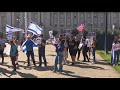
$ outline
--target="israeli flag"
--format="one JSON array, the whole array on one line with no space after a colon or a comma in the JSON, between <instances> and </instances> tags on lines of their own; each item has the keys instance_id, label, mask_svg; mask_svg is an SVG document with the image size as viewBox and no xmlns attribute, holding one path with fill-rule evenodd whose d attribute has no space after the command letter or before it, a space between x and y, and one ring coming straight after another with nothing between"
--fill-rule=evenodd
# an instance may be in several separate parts
<instances>
[{"instance_id":1,"label":"israeli flag","mask_svg":"<svg viewBox=\"0 0 120 90\"><path fill-rule=\"evenodd\" d=\"M21 45L23 46L22 49L23 53L27 54L25 53L27 53L26 45L23 44L25 44L27 40ZM38 49L38 47L36 43L35 42L35 46L33 43L33 50Z\"/></svg>"},{"instance_id":2,"label":"israeli flag","mask_svg":"<svg viewBox=\"0 0 120 90\"><path fill-rule=\"evenodd\" d=\"M13 27L9 25L6 25L6 34L13 33L13 32L24 31L22 29Z\"/></svg>"},{"instance_id":3,"label":"israeli flag","mask_svg":"<svg viewBox=\"0 0 120 90\"><path fill-rule=\"evenodd\" d=\"M32 34L38 35L42 33L43 29L40 27L34 22L30 22L30 24L28 28L28 31L34 33Z\"/></svg>"},{"instance_id":4,"label":"israeli flag","mask_svg":"<svg viewBox=\"0 0 120 90\"><path fill-rule=\"evenodd\" d=\"M26 46L23 46L22 49L23 53L25 53L26 55L27 51ZM34 45L33 47L33 51L34 50L38 49L38 46Z\"/></svg>"}]
</instances>

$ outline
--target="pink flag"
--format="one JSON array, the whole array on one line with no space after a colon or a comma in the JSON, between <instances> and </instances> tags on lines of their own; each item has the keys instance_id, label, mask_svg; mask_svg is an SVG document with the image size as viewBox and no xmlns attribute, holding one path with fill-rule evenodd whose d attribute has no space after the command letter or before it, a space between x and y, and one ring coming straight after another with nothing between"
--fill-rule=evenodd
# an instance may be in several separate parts
<instances>
[{"instance_id":1,"label":"pink flag","mask_svg":"<svg viewBox=\"0 0 120 90\"><path fill-rule=\"evenodd\" d=\"M84 25L82 24L77 28L79 32L80 31L83 31L84 29Z\"/></svg>"}]
</instances>

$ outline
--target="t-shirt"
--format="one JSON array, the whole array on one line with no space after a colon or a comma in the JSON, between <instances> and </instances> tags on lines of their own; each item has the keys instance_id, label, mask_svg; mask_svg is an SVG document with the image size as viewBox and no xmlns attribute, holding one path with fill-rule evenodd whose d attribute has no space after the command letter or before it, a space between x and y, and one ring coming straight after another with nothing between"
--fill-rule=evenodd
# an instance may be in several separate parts
<instances>
[{"instance_id":1,"label":"t-shirt","mask_svg":"<svg viewBox=\"0 0 120 90\"><path fill-rule=\"evenodd\" d=\"M24 45L26 45L26 48L29 52L29 50L33 50L33 45L35 45L35 43L31 40L27 40Z\"/></svg>"},{"instance_id":2,"label":"t-shirt","mask_svg":"<svg viewBox=\"0 0 120 90\"><path fill-rule=\"evenodd\" d=\"M70 41L69 41L68 45L70 50L76 50L77 48L77 42L74 40Z\"/></svg>"},{"instance_id":3,"label":"t-shirt","mask_svg":"<svg viewBox=\"0 0 120 90\"><path fill-rule=\"evenodd\" d=\"M86 39L86 41L87 47L90 47L90 39Z\"/></svg>"},{"instance_id":4,"label":"t-shirt","mask_svg":"<svg viewBox=\"0 0 120 90\"><path fill-rule=\"evenodd\" d=\"M44 39L41 40L41 43L39 48L40 48L40 52L45 52L45 44L46 44L46 40ZM44 43L42 44L42 43ZM44 45L43 45L44 44Z\"/></svg>"}]
</instances>

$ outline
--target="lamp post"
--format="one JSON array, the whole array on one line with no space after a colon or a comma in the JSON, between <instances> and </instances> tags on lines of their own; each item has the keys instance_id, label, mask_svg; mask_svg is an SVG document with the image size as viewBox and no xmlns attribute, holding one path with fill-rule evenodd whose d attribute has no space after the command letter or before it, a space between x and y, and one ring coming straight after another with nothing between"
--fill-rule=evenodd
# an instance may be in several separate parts
<instances>
[{"instance_id":1,"label":"lamp post","mask_svg":"<svg viewBox=\"0 0 120 90\"><path fill-rule=\"evenodd\" d=\"M18 25L18 29L19 27L20 17L18 15L17 19ZM19 36L19 32L17 32L17 40L20 40Z\"/></svg>"},{"instance_id":2,"label":"lamp post","mask_svg":"<svg viewBox=\"0 0 120 90\"><path fill-rule=\"evenodd\" d=\"M92 28L93 23L91 23L91 31L93 31Z\"/></svg>"},{"instance_id":3,"label":"lamp post","mask_svg":"<svg viewBox=\"0 0 120 90\"><path fill-rule=\"evenodd\" d=\"M108 54L107 41L107 11L105 14L106 21L105 32L105 54Z\"/></svg>"},{"instance_id":4,"label":"lamp post","mask_svg":"<svg viewBox=\"0 0 120 90\"><path fill-rule=\"evenodd\" d=\"M25 22L25 33L24 38L26 38L27 34L27 12L25 12L25 18L24 16Z\"/></svg>"},{"instance_id":5,"label":"lamp post","mask_svg":"<svg viewBox=\"0 0 120 90\"><path fill-rule=\"evenodd\" d=\"M113 39L115 35L114 32L115 27L114 23L112 27L113 33Z\"/></svg>"}]
</instances>

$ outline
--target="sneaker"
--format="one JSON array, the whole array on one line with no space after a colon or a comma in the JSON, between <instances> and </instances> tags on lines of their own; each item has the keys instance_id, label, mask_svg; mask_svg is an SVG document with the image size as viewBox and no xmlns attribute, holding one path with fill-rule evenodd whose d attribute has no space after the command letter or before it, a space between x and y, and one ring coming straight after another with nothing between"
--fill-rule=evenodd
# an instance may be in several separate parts
<instances>
[{"instance_id":1,"label":"sneaker","mask_svg":"<svg viewBox=\"0 0 120 90\"><path fill-rule=\"evenodd\" d=\"M62 74L62 72L57 72L60 74Z\"/></svg>"},{"instance_id":2,"label":"sneaker","mask_svg":"<svg viewBox=\"0 0 120 90\"><path fill-rule=\"evenodd\" d=\"M74 63L72 63L71 66L74 66Z\"/></svg>"},{"instance_id":3,"label":"sneaker","mask_svg":"<svg viewBox=\"0 0 120 90\"><path fill-rule=\"evenodd\" d=\"M42 65L39 65L39 67L42 67Z\"/></svg>"},{"instance_id":4,"label":"sneaker","mask_svg":"<svg viewBox=\"0 0 120 90\"><path fill-rule=\"evenodd\" d=\"M95 64L95 62L92 62L92 64Z\"/></svg>"},{"instance_id":5,"label":"sneaker","mask_svg":"<svg viewBox=\"0 0 120 90\"><path fill-rule=\"evenodd\" d=\"M113 66L116 66L114 63Z\"/></svg>"},{"instance_id":6,"label":"sneaker","mask_svg":"<svg viewBox=\"0 0 120 90\"><path fill-rule=\"evenodd\" d=\"M19 63L17 66L17 69L19 69L20 65L19 67Z\"/></svg>"},{"instance_id":7,"label":"sneaker","mask_svg":"<svg viewBox=\"0 0 120 90\"><path fill-rule=\"evenodd\" d=\"M53 70L53 73L55 73L57 72Z\"/></svg>"}]
</instances>

